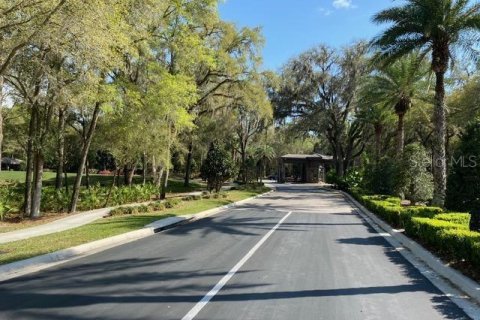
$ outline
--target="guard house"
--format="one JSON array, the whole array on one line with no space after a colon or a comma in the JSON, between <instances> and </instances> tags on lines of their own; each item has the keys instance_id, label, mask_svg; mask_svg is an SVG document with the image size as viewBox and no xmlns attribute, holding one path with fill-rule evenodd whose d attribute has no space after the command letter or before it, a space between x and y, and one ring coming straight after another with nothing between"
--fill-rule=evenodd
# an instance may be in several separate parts
<instances>
[{"instance_id":1,"label":"guard house","mask_svg":"<svg viewBox=\"0 0 480 320\"><path fill-rule=\"evenodd\" d=\"M279 183L291 182L304 183L317 183L321 181L325 181L325 175L327 171L331 166L333 161L333 157L319 154L301 155L303 154L289 154L282 156L279 160L277 179Z\"/></svg>"}]
</instances>

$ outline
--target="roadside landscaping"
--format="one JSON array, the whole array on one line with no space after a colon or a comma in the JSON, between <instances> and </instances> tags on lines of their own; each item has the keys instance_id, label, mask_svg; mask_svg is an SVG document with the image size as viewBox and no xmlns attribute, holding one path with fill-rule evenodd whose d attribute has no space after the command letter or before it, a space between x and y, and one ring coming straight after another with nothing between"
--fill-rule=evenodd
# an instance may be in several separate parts
<instances>
[{"instance_id":1,"label":"roadside landscaping","mask_svg":"<svg viewBox=\"0 0 480 320\"><path fill-rule=\"evenodd\" d=\"M61 232L0 245L0 264L4 264L60 250L140 229L153 222L167 217L193 214L225 205L264 193L270 190L265 187L255 186L253 187L243 188L243 190L233 190L223 194L207 194L199 198L193 197L181 199L171 199L164 202L155 202L148 206L137 206L126 209L117 210L113 210L110 217L102 219L90 224L77 228Z\"/></svg>"},{"instance_id":2,"label":"roadside landscaping","mask_svg":"<svg viewBox=\"0 0 480 320\"><path fill-rule=\"evenodd\" d=\"M357 192L350 191L353 197L368 209L393 227L400 229L404 229L406 234L419 242L427 248L442 258L449 265L458 269L469 276L480 281L480 232L469 231L470 214L466 213L446 212L440 208L423 206L402 206L399 198L389 196L375 195L364 195Z\"/></svg>"},{"instance_id":3,"label":"roadside landscaping","mask_svg":"<svg viewBox=\"0 0 480 320\"><path fill-rule=\"evenodd\" d=\"M42 190L42 201L41 206L42 216L38 219L24 219L20 211L22 207L24 199L24 184L18 181L18 178L23 172L1 172L0 177L0 233L33 226L64 217L67 210L71 196L71 190L61 189L56 191L53 185L52 174L47 172L44 176L44 186ZM159 188L151 183L142 184L139 177L135 177L138 183L131 186L112 186L113 176L91 175L91 184L89 188L85 187L81 187L80 197L78 205L78 211L84 211L133 203L145 202L153 200L157 198L159 194ZM177 194L203 190L205 186L197 182L193 182L187 187L183 186L183 181L179 180L171 179L166 190L168 194L167 197L178 196Z\"/></svg>"}]
</instances>

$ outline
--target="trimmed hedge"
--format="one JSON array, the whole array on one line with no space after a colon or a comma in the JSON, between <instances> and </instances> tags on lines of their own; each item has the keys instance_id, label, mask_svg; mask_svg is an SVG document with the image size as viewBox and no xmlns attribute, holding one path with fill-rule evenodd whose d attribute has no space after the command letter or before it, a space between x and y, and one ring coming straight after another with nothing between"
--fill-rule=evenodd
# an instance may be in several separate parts
<instances>
[{"instance_id":1,"label":"trimmed hedge","mask_svg":"<svg viewBox=\"0 0 480 320\"><path fill-rule=\"evenodd\" d=\"M358 192L352 192L353 196L366 207L385 221L396 228L405 228L406 234L421 241L440 254L457 261L464 261L476 268L480 268L480 232L474 232L469 230L470 213L445 213L441 208L433 207L402 207L400 204L400 199L381 195L368 196L362 195Z\"/></svg>"},{"instance_id":2,"label":"trimmed hedge","mask_svg":"<svg viewBox=\"0 0 480 320\"><path fill-rule=\"evenodd\" d=\"M118 207L113 209L109 212L109 216L131 215L147 213L151 213L165 210L167 208L172 208L178 205L182 201L179 199L170 199L164 202L162 201L157 201L146 205L128 206L122 207Z\"/></svg>"},{"instance_id":3,"label":"trimmed hedge","mask_svg":"<svg viewBox=\"0 0 480 320\"><path fill-rule=\"evenodd\" d=\"M469 227L471 215L468 213L441 213L443 214L438 214L434 216L434 219L452 222L458 224L465 226L468 228Z\"/></svg>"},{"instance_id":4,"label":"trimmed hedge","mask_svg":"<svg viewBox=\"0 0 480 320\"><path fill-rule=\"evenodd\" d=\"M468 226L443 220L424 218L414 218L406 231L408 235L421 240L442 254L446 255L460 261L465 261L476 267L480 267L480 233L468 230Z\"/></svg>"},{"instance_id":5,"label":"trimmed hedge","mask_svg":"<svg viewBox=\"0 0 480 320\"><path fill-rule=\"evenodd\" d=\"M396 228L404 228L409 224L412 217L432 217L443 212L442 208L432 207L403 207L400 205L401 201L399 198L375 195L376 196L360 196L360 201L371 211L375 213L384 220Z\"/></svg>"}]
</instances>

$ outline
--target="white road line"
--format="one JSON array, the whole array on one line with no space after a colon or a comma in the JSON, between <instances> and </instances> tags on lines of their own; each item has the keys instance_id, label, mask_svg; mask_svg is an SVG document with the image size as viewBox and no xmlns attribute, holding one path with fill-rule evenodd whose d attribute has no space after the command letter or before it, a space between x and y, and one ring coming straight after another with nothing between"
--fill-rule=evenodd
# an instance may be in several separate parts
<instances>
[{"instance_id":1,"label":"white road line","mask_svg":"<svg viewBox=\"0 0 480 320\"><path fill-rule=\"evenodd\" d=\"M255 253L265 242L281 225L293 212L290 211L252 248L213 288L188 312L188 314L183 317L182 320L193 320L197 315L210 301L227 283L235 274Z\"/></svg>"}]
</instances>

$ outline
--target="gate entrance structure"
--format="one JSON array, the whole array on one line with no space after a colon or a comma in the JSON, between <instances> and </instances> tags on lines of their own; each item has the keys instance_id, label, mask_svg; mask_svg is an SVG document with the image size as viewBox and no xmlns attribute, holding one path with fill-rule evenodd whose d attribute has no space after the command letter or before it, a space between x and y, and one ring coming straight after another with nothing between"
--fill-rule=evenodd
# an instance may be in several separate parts
<instances>
[{"instance_id":1,"label":"gate entrance structure","mask_svg":"<svg viewBox=\"0 0 480 320\"><path fill-rule=\"evenodd\" d=\"M325 181L325 175L331 166L333 161L333 157L319 154L304 155L298 154L288 154L279 158L277 181L280 183L292 182L303 183L318 183L321 181Z\"/></svg>"}]
</instances>

